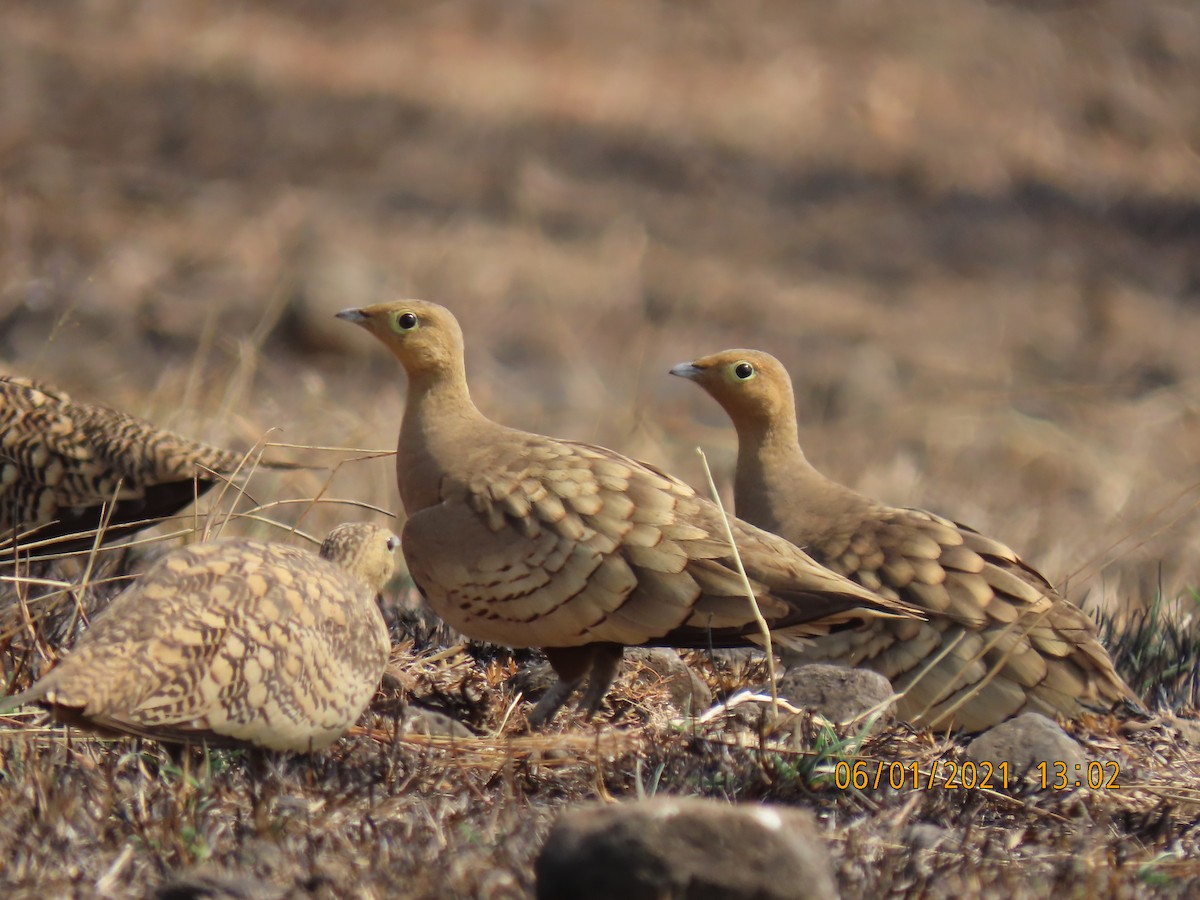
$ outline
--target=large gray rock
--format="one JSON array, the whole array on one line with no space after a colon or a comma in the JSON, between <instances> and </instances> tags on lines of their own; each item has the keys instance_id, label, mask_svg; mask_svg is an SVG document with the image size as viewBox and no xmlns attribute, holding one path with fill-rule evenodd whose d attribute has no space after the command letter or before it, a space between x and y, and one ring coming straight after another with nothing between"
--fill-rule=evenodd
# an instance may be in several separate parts
<instances>
[{"instance_id":1,"label":"large gray rock","mask_svg":"<svg viewBox=\"0 0 1200 900\"><path fill-rule=\"evenodd\" d=\"M751 803L733 805L713 800L668 797L613 805L589 805L564 812L553 827L535 866L538 900L739 900L790 900L805 897L838 897L827 852L810 814L800 809Z\"/></svg>"},{"instance_id":2,"label":"large gray rock","mask_svg":"<svg viewBox=\"0 0 1200 900\"><path fill-rule=\"evenodd\" d=\"M871 670L823 664L808 664L791 669L780 679L777 690L780 697L797 706L819 713L836 724L848 722L882 704L887 704L880 719L885 720L891 717L892 704L888 703L894 691L887 678Z\"/></svg>"},{"instance_id":3,"label":"large gray rock","mask_svg":"<svg viewBox=\"0 0 1200 900\"><path fill-rule=\"evenodd\" d=\"M1066 771L1071 787L1080 776L1086 784L1087 759L1083 749L1057 723L1038 713L1029 712L1001 723L986 731L966 747L967 757L976 762L990 761L995 767L1003 762L1008 762L1011 782L1028 772L1034 782L1040 782L1042 774L1036 767L1044 761L1049 768L1046 775L1051 781L1055 780L1055 762L1066 764Z\"/></svg>"}]
</instances>

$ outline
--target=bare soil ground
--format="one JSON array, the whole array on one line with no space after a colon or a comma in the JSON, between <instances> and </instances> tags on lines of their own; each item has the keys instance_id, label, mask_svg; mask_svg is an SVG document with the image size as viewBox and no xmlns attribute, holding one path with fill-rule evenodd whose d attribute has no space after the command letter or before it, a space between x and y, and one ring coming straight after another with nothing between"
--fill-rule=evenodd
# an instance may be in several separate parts
<instances>
[{"instance_id":1,"label":"bare soil ground","mask_svg":"<svg viewBox=\"0 0 1200 900\"><path fill-rule=\"evenodd\" d=\"M1161 597L1178 604L1182 645L1192 646L1200 532L1200 11L1193 2L758 2L402 3L9 0L0 6L0 365L213 441L391 449L402 409L402 377L394 361L332 313L403 294L444 301L463 320L476 402L507 424L609 445L702 483L694 447L704 446L726 486L736 444L718 409L696 389L666 375L671 364L730 346L762 347L783 359L795 376L807 452L826 472L893 503L929 507L1008 541L1081 603L1118 618ZM611 711L625 715L597 728L572 719L546 738L520 737L507 653L451 656L420 633L406 645L427 667L381 693L371 727L318 758L269 761L263 778L238 754L193 755L81 737L21 720L0 731L0 878L12 894L138 895L196 867L261 879L292 895L524 896L532 891L531 859L556 811L571 802L657 790L804 804L820 811L845 894L1185 894L1196 888L1197 763L1162 727L1132 734L1107 721L1079 726L1090 750L1128 755L1131 789L1120 793L1015 799L976 792L841 792L821 781L812 742L801 766L783 750L729 748L735 726L672 727L666 702L628 675ZM307 501L319 495L399 510L390 460L348 451L294 451L336 469L255 477L250 490L276 520L316 534L363 509ZM469 748L389 736L390 709L412 696L459 715L484 738ZM895 728L847 752L926 760L962 752L957 744ZM903 836L913 822L951 826L951 847L916 854ZM267 524L235 519L224 532L279 537ZM732 687L738 674L697 662L716 687Z\"/></svg>"}]
</instances>

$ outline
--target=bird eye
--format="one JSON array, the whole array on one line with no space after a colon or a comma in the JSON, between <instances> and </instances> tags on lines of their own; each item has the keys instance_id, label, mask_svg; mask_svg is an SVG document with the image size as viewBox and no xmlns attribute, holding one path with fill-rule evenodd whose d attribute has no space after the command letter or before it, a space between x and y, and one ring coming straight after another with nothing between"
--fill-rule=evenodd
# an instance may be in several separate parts
<instances>
[{"instance_id":1,"label":"bird eye","mask_svg":"<svg viewBox=\"0 0 1200 900\"><path fill-rule=\"evenodd\" d=\"M397 536L393 535L388 538L386 545L389 552L393 552L400 546L400 540Z\"/></svg>"},{"instance_id":2,"label":"bird eye","mask_svg":"<svg viewBox=\"0 0 1200 900\"><path fill-rule=\"evenodd\" d=\"M755 370L753 366L748 362L744 361L740 361L734 365L733 372L737 379L742 380L747 380L754 376Z\"/></svg>"},{"instance_id":3,"label":"bird eye","mask_svg":"<svg viewBox=\"0 0 1200 900\"><path fill-rule=\"evenodd\" d=\"M408 332L413 330L418 326L419 322L418 318L412 311L403 311L396 314L392 321L393 330L402 333Z\"/></svg>"}]
</instances>

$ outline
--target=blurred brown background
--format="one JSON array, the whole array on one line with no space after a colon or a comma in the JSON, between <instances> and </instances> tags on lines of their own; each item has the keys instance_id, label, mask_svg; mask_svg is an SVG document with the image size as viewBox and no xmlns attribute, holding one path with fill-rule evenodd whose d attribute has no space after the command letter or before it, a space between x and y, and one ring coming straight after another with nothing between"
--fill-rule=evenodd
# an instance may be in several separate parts
<instances>
[{"instance_id":1,"label":"blurred brown background","mask_svg":"<svg viewBox=\"0 0 1200 900\"><path fill-rule=\"evenodd\" d=\"M702 444L727 488L735 441L715 403L665 372L672 364L730 346L756 346L780 355L795 377L808 455L829 473L891 502L929 507L1005 539L1083 602L1146 602L1161 583L1172 598L1200 583L1200 422L1200 6L1190 0L1086 2L692 2L657 0L410 3L8 0L0 4L0 365L204 438L245 444L275 426L293 443L392 448L402 407L402 374L370 339L331 317L336 310L408 294L446 302L463 321L477 403L497 419L520 427L607 444L702 482L694 447ZM399 507L388 460L340 468L330 494ZM326 476L301 473L270 484L284 496L313 496Z\"/></svg>"}]
</instances>

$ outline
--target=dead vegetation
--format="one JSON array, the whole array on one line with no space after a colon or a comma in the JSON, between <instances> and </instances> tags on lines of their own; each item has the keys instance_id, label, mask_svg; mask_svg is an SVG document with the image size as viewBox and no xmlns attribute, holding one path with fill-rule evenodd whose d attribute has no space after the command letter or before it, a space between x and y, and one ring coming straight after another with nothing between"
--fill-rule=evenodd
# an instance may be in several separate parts
<instances>
[{"instance_id":1,"label":"dead vegetation","mask_svg":"<svg viewBox=\"0 0 1200 900\"><path fill-rule=\"evenodd\" d=\"M734 435L703 397L665 376L670 365L728 346L761 346L794 372L807 453L833 476L890 502L928 507L1000 537L1106 619L1119 668L1154 704L1196 706L1197 447L1200 14L1190 2L838 4L660 2L360 4L62 0L7 4L0 51L0 359L13 370L228 447L269 440L358 450L294 452L330 467L318 472L255 473L227 533L276 539L397 508L390 456L402 403L392 363L330 317L337 309L407 294L445 301L464 322L479 406L505 423L615 447L704 484L694 447L705 447L722 488L731 466ZM932 761L962 758L960 743L895 725L864 739L805 720L797 742L764 737L747 706L691 725L647 681L627 672L597 725L571 718L546 735L524 735L514 676L530 657L457 642L393 598L397 661L360 732L313 758L264 758L99 740L21 715L0 722L0 877L8 896L135 896L170 883L225 886L246 896L529 896L532 860L557 810L583 800L662 792L801 804L819 813L843 894L1181 896L1196 892L1197 752L1167 725L1085 721L1075 729L1090 754L1123 758L1121 792L838 791L827 774L838 759ZM127 576L170 543L147 542L56 566L0 616L4 687L17 690L54 658ZM441 709L470 727L474 739L395 733L413 703ZM720 699L760 673L699 657L693 662ZM187 517L166 531L216 526L224 515Z\"/></svg>"},{"instance_id":2,"label":"dead vegetation","mask_svg":"<svg viewBox=\"0 0 1200 900\"><path fill-rule=\"evenodd\" d=\"M1044 791L1011 772L1005 785L954 788L946 765L966 763L965 741L899 724L873 729L862 721L839 727L804 711L771 721L767 694L745 694L767 674L757 654L690 652L688 661L710 687L718 705L697 717L683 715L654 671L628 664L597 723L570 713L541 733L528 733L526 690L537 691L538 654L461 641L421 609L415 591L401 583L388 605L395 645L385 681L363 722L333 748L310 757L166 746L135 740L109 740L48 723L32 710L0 717L0 791L7 809L0 844L9 896L134 895L219 888L247 896L530 896L533 862L554 816L569 804L670 794L801 805L818 813L842 892L936 896L1073 893L1186 895L1200 879L1195 861L1200 795L1198 735L1159 719L1090 718L1069 727L1091 760L1112 762L1120 788ZM8 582L5 590L22 598L18 623L1 634L5 682L13 691L26 685L41 656L52 660L85 611L94 615L113 588L106 579L84 589L48 591L45 583ZM1177 706L1193 697L1187 679L1163 677L1164 649L1179 649L1177 669L1196 669L1197 648L1178 642L1179 619L1158 612L1109 638L1126 677L1145 674L1151 695ZM470 732L409 732L406 720L429 709L465 724ZM202 522L237 522L214 509ZM844 783L858 762L866 781Z\"/></svg>"},{"instance_id":3,"label":"dead vegetation","mask_svg":"<svg viewBox=\"0 0 1200 900\"><path fill-rule=\"evenodd\" d=\"M529 896L533 860L555 815L568 804L666 794L797 804L818 812L843 892L954 896L1080 892L1128 896L1157 887L1169 896L1188 894L1200 878L1195 861L1200 790L1200 753L1165 724L1088 719L1072 729L1091 759L1120 761L1120 789L1039 791L1012 777L1008 789L952 789L931 770L965 760L962 742L897 724L868 735L862 725L839 728L806 713L784 720L785 731L770 733L762 701L738 702L737 689L763 676L763 662L691 654L692 663L729 707L696 719L683 718L654 681L627 670L599 722L588 724L574 714L542 734L525 732L526 703L514 689L517 658L496 648L429 641L418 629L416 638L398 628L391 674L360 727L328 751L308 757L197 749L181 750L131 740L111 741L45 724L32 712L9 716L0 729L0 788L7 808L0 843L9 895L141 895L163 885L237 883L247 896ZM859 761L873 774L877 763L917 766L920 788L879 785L840 787L837 765ZM472 727L472 737L406 733L402 725L418 704L446 712Z\"/></svg>"}]
</instances>

